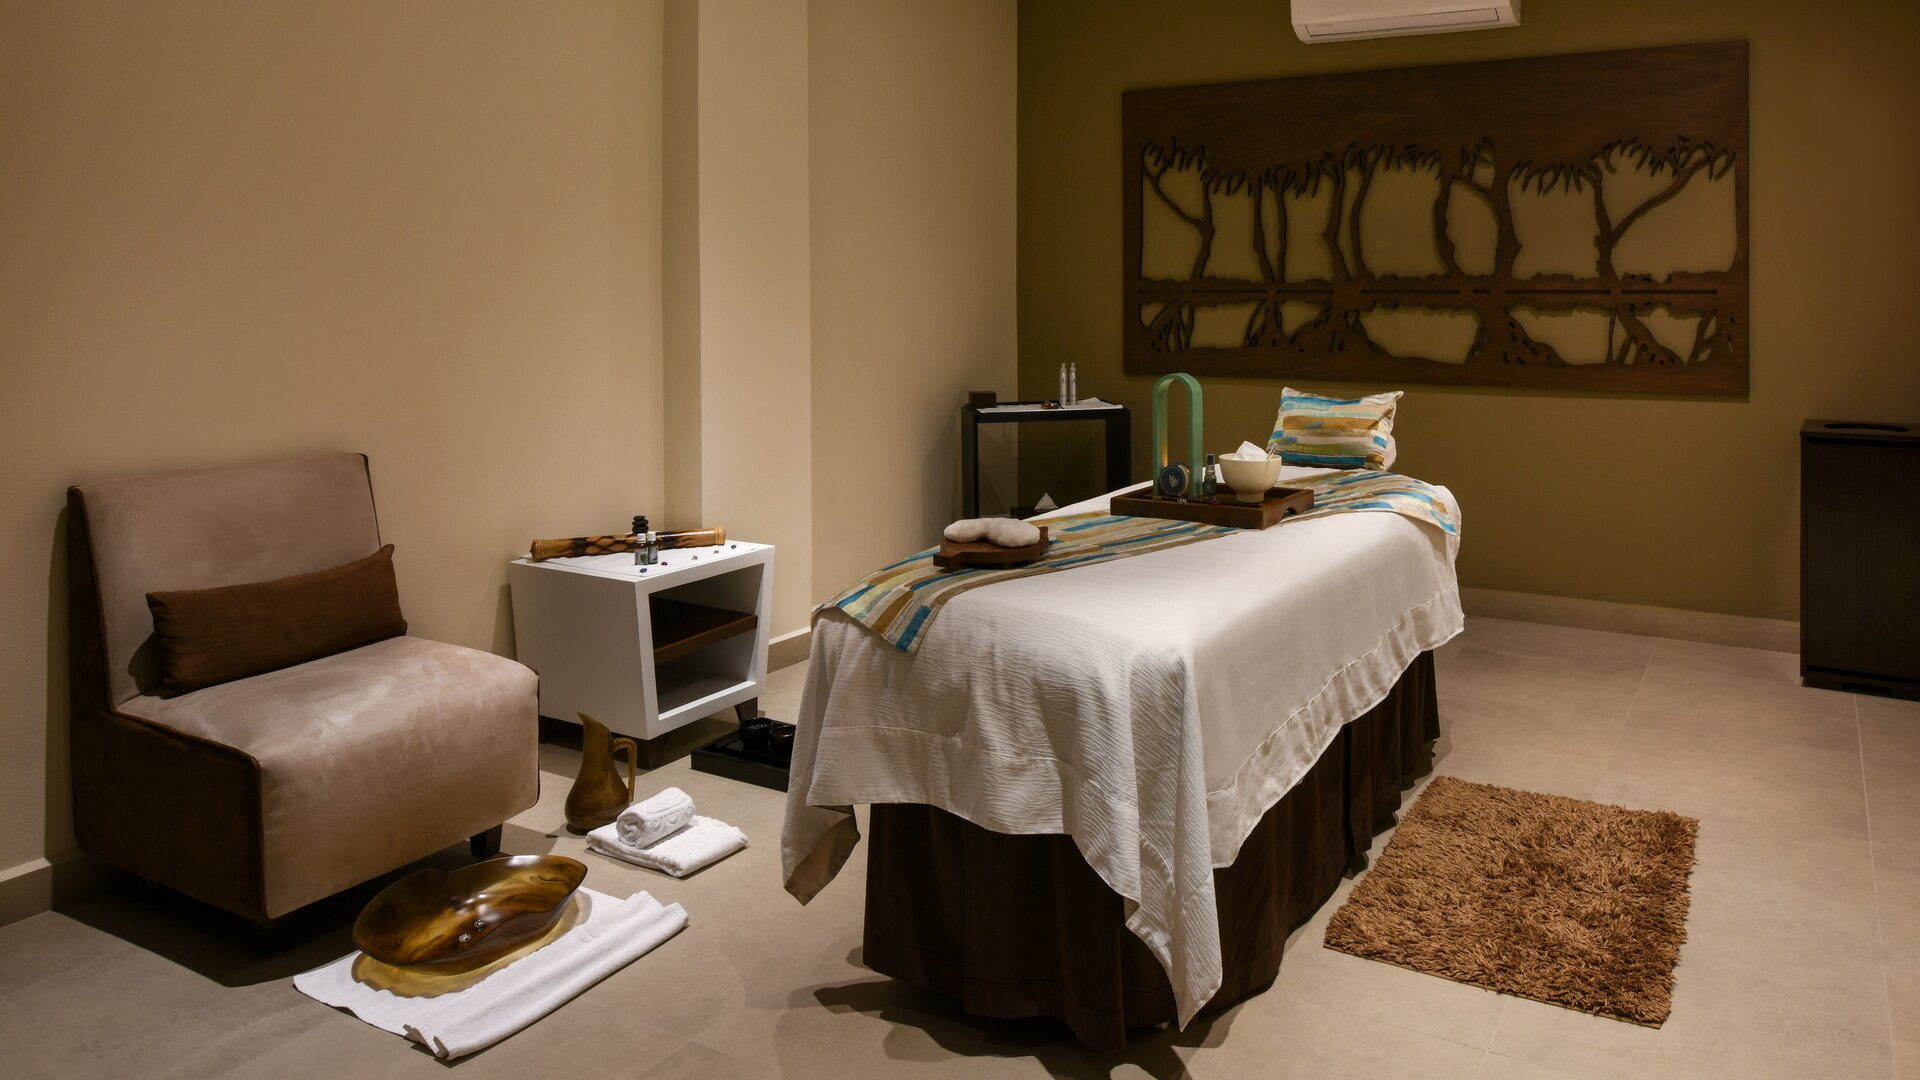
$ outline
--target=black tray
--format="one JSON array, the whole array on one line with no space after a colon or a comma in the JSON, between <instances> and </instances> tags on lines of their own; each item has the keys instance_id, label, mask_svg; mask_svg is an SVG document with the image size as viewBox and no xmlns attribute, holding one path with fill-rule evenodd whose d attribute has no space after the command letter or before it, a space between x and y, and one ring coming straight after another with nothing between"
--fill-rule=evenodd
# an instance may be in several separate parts
<instances>
[{"instance_id":1,"label":"black tray","mask_svg":"<svg viewBox=\"0 0 1920 1080\"><path fill-rule=\"evenodd\" d=\"M788 790L792 740L788 738L777 740L764 750L748 749L739 733L736 732L692 752L691 765L695 770L780 791ZM794 725L774 721L771 732L792 734Z\"/></svg>"}]
</instances>

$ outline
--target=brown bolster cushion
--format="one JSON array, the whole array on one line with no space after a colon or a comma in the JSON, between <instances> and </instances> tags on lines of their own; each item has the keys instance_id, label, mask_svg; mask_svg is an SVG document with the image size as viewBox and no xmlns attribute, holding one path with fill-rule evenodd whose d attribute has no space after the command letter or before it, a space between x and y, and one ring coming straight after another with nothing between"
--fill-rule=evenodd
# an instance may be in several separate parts
<instances>
[{"instance_id":1,"label":"brown bolster cushion","mask_svg":"<svg viewBox=\"0 0 1920 1080\"><path fill-rule=\"evenodd\" d=\"M201 589L154 592L147 595L162 656L166 692L181 693L298 664L406 632L407 625L401 613L389 544L367 557L340 566L270 581Z\"/></svg>"}]
</instances>

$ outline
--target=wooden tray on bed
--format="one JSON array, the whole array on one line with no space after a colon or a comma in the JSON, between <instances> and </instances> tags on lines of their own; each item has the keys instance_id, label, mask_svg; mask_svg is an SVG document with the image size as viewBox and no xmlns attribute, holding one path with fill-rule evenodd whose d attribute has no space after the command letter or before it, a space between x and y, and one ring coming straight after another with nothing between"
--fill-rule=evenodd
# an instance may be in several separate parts
<instances>
[{"instance_id":1,"label":"wooden tray on bed","mask_svg":"<svg viewBox=\"0 0 1920 1080\"><path fill-rule=\"evenodd\" d=\"M1014 548L1003 547L984 541L960 543L944 539L932 561L936 566L945 569L955 569L969 567L1003 567L1021 565L1035 561L1045 554L1050 544L1048 526L1039 525L1040 539L1033 544Z\"/></svg>"},{"instance_id":2,"label":"wooden tray on bed","mask_svg":"<svg viewBox=\"0 0 1920 1080\"><path fill-rule=\"evenodd\" d=\"M1277 486L1269 489L1263 504L1238 503L1231 488L1220 484L1218 497L1211 501L1198 498L1176 499L1157 496L1149 490L1112 497L1110 512L1114 514L1191 521L1207 524L1252 529L1264 529L1280 522L1283 518L1312 508L1314 502L1312 489Z\"/></svg>"}]
</instances>

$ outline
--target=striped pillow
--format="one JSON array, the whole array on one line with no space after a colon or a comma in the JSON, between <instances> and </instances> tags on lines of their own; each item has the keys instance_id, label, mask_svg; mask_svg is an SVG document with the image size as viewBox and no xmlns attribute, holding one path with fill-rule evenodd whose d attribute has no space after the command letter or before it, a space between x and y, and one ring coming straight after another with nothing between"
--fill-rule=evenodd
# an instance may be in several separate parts
<instances>
[{"instance_id":1,"label":"striped pillow","mask_svg":"<svg viewBox=\"0 0 1920 1080\"><path fill-rule=\"evenodd\" d=\"M1393 464L1397 450L1392 432L1399 391L1354 398L1334 398L1305 393L1285 387L1268 450L1281 455L1288 466L1384 470Z\"/></svg>"}]
</instances>

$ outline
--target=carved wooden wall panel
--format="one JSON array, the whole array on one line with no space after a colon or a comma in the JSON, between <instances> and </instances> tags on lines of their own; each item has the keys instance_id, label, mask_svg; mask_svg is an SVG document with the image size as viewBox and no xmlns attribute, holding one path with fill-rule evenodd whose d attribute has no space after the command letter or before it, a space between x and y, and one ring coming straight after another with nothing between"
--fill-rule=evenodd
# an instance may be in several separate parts
<instances>
[{"instance_id":1,"label":"carved wooden wall panel","mask_svg":"<svg viewBox=\"0 0 1920 1080\"><path fill-rule=\"evenodd\" d=\"M1747 391L1747 47L1734 42L1128 92L1123 97L1125 370L1268 377L1738 395Z\"/></svg>"}]
</instances>

